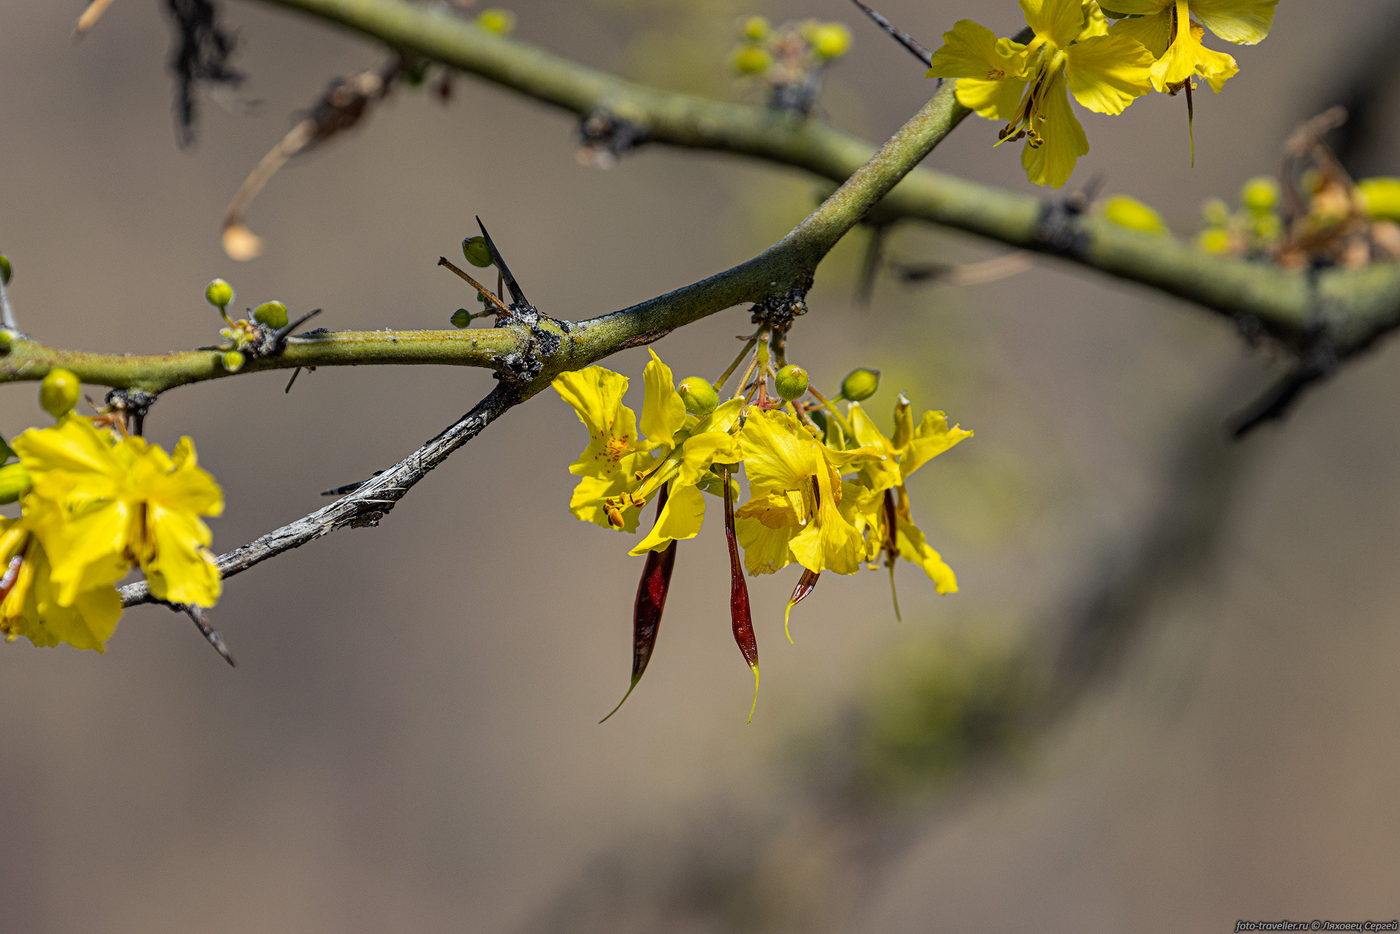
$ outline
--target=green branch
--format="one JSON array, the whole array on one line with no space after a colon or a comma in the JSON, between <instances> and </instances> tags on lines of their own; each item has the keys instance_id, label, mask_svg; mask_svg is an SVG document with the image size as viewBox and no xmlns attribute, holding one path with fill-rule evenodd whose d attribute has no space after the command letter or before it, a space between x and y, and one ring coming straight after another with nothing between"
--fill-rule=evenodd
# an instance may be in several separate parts
<instances>
[{"instance_id":1,"label":"green branch","mask_svg":"<svg viewBox=\"0 0 1400 934\"><path fill-rule=\"evenodd\" d=\"M1361 350L1400 322L1400 264L1360 271L1327 271L1318 276L1315 291L1302 274L1238 260L1213 257L1173 238L1144 236L1097 219L1078 219L1069 230L1044 223L1048 205L1043 200L921 169L904 180L881 205L882 215L922 220L982 236L1012 246L1055 255L1097 271L1160 290L1256 328L1295 348L1315 339L1320 326L1343 357ZM871 158L870 144L814 121L799 121L761 107L715 101L640 85L571 61L524 42L494 35L442 9L398 0L262 0L344 26L397 49L430 58L583 117L601 110L635 125L649 142L734 153L801 169L837 182L845 179Z\"/></svg>"},{"instance_id":2,"label":"green branch","mask_svg":"<svg viewBox=\"0 0 1400 934\"><path fill-rule=\"evenodd\" d=\"M288 339L284 349L277 356L249 359L239 373L302 367L385 364L410 365L455 365L500 368L502 359L520 351L524 343L517 331L508 327L470 330L317 332ZM200 349L149 355L103 354L53 348L22 335L11 334L7 352L0 350L0 382L39 380L52 369L61 367L72 371L85 383L157 393L180 385L236 375L223 368L221 350Z\"/></svg>"},{"instance_id":3,"label":"green branch","mask_svg":"<svg viewBox=\"0 0 1400 934\"><path fill-rule=\"evenodd\" d=\"M525 316L494 329L437 331L318 332L289 340L284 350L275 356L250 359L241 372L308 366L435 363L491 367L518 386L526 398L564 370L579 368L627 347L650 342L684 325L734 305L805 291L821 258L853 227L967 115L948 87L938 93L825 201L778 243L753 259L701 281L618 312L575 323ZM12 335L8 354L0 358L0 382L40 378L54 367L65 366L85 382L157 393L183 384L231 375L221 367L219 351L203 350L148 356L81 353L50 348L20 335Z\"/></svg>"}]
</instances>

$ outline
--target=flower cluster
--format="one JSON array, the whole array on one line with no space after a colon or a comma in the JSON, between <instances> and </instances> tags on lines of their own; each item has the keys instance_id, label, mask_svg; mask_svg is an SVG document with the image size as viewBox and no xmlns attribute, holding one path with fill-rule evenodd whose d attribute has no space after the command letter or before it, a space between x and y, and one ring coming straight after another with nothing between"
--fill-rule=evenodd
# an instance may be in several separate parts
<instances>
[{"instance_id":1,"label":"flower cluster","mask_svg":"<svg viewBox=\"0 0 1400 934\"><path fill-rule=\"evenodd\" d=\"M144 573L155 598L175 603L209 608L218 600L221 588L220 574L208 550L212 535L200 516L217 516L223 509L222 491L212 477L198 466L193 441L182 437L172 452L72 413L67 407L45 405L58 417L54 427L29 429L15 438L11 446L18 461L1 467L11 501L17 499L22 510L18 518L0 517L0 630L12 640L22 635L39 647L66 643L78 648L101 650L114 631L122 606L115 584L134 566ZM66 374L76 399L76 379ZM45 388L57 382L51 373Z\"/></svg>"},{"instance_id":2,"label":"flower cluster","mask_svg":"<svg viewBox=\"0 0 1400 934\"><path fill-rule=\"evenodd\" d=\"M886 435L859 403L874 391L877 373L857 370L838 397L849 402L844 412L807 386L806 372L790 365L768 374L768 347L762 344L738 395L721 403L714 385L696 376L675 384L672 372L653 351L643 374L645 393L640 419L623 401L628 378L598 365L560 375L552 385L588 430L589 442L569 470L579 478L569 506L576 518L619 531L636 532L644 505L657 501L656 521L630 551L648 558L637 600L632 688L640 678L653 648L677 542L696 537L703 526L707 494L723 498L731 559L731 608L736 639L757 680L758 664L744 576L774 573L796 563L803 569L786 611L811 592L822 572L846 574L907 560L922 568L940 593L957 592L956 577L913 520L905 481L916 469L973 434L949 423L942 412L925 412L916 424L910 403L901 396L895 407L893 433ZM749 498L736 508L739 469L747 476ZM767 376L773 376L778 397L768 395Z\"/></svg>"},{"instance_id":3,"label":"flower cluster","mask_svg":"<svg viewBox=\"0 0 1400 934\"><path fill-rule=\"evenodd\" d=\"M767 87L770 107L801 117L807 116L815 105L822 74L829 66L848 52L853 38L849 30L843 23L810 20L773 27L763 16L752 16L743 21L741 43L733 53L732 66L738 74L751 78Z\"/></svg>"},{"instance_id":4,"label":"flower cluster","mask_svg":"<svg viewBox=\"0 0 1400 934\"><path fill-rule=\"evenodd\" d=\"M1087 138L1069 103L1070 96L1095 113L1120 115L1135 99L1153 90L1174 94L1184 89L1189 97L1196 80L1203 79L1217 92L1239 69L1234 57L1201 44L1206 30L1229 43L1252 45L1267 37L1278 0L1107 0L1102 5L1096 0L1019 0L1033 38L1026 44L999 37L973 20L957 21L932 59L929 77L956 78L958 101L983 117L1004 122L998 143L1025 139L1021 160L1029 181L1058 188L1067 181L1078 158L1090 151Z\"/></svg>"}]
</instances>

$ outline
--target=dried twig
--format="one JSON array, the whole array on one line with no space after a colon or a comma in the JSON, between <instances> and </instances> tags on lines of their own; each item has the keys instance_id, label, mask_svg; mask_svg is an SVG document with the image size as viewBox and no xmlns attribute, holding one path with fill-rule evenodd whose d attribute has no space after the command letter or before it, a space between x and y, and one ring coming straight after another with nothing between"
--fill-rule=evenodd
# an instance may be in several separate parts
<instances>
[{"instance_id":1,"label":"dried twig","mask_svg":"<svg viewBox=\"0 0 1400 934\"><path fill-rule=\"evenodd\" d=\"M451 426L400 461L369 479L342 498L219 557L218 566L223 577L228 578L270 558L345 527L361 527L376 525L412 487L452 453L475 437L498 417L527 397L516 385L502 382L469 412ZM124 607L154 602L146 582L128 584L120 590Z\"/></svg>"},{"instance_id":2,"label":"dried twig","mask_svg":"<svg viewBox=\"0 0 1400 934\"><path fill-rule=\"evenodd\" d=\"M88 6L80 16L75 25L74 32L75 38L79 38L94 26L115 0L91 0Z\"/></svg>"},{"instance_id":3,"label":"dried twig","mask_svg":"<svg viewBox=\"0 0 1400 934\"><path fill-rule=\"evenodd\" d=\"M248 260L260 255L262 248L261 239L246 225L246 218L252 202L270 180L292 157L311 149L333 136L354 126L364 117L370 105L386 97L403 71L403 59L396 58L386 66L376 71L367 71L332 83L305 118L295 125L259 162L238 188L228 207L222 229L222 242L225 252L235 260Z\"/></svg>"}]
</instances>

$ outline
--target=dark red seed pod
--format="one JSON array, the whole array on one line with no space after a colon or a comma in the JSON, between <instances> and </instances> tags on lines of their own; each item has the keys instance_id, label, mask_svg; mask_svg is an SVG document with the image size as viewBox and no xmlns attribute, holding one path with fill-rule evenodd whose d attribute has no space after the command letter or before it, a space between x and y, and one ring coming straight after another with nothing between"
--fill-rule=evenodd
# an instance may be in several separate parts
<instances>
[{"instance_id":1,"label":"dark red seed pod","mask_svg":"<svg viewBox=\"0 0 1400 934\"><path fill-rule=\"evenodd\" d=\"M723 474L725 519L725 529L731 568L731 585L730 604L733 633L744 659L754 673L755 689L748 720L752 720L756 707L759 682L758 648L752 622L752 617L746 581L739 553L734 527L733 497L730 472L726 470Z\"/></svg>"},{"instance_id":2,"label":"dark red seed pod","mask_svg":"<svg viewBox=\"0 0 1400 934\"><path fill-rule=\"evenodd\" d=\"M676 555L677 542L671 541L665 549L647 553L634 605L634 629L632 670L630 684L621 702L599 722L604 722L619 710L640 681L653 653L669 588ZM666 502L667 488L663 486L659 495L657 512L658 520Z\"/></svg>"},{"instance_id":3,"label":"dark red seed pod","mask_svg":"<svg viewBox=\"0 0 1400 934\"><path fill-rule=\"evenodd\" d=\"M789 642L793 642L789 627L790 615L793 608L810 594L815 589L820 573L804 568L799 580L792 593L785 609L784 630Z\"/></svg>"},{"instance_id":4,"label":"dark red seed pod","mask_svg":"<svg viewBox=\"0 0 1400 934\"><path fill-rule=\"evenodd\" d=\"M883 511L886 529L885 540L882 544L885 564L888 569L893 607L896 620L902 620L895 582L895 564L899 553L897 532L898 524L898 514L893 490L886 489L883 496Z\"/></svg>"}]
</instances>

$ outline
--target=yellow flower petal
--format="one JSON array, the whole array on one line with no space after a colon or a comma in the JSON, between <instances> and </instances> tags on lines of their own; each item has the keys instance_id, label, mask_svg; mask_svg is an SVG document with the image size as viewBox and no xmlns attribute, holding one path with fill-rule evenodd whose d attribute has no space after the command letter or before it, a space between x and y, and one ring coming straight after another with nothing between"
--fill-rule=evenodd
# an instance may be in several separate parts
<instances>
[{"instance_id":1,"label":"yellow flower petal","mask_svg":"<svg viewBox=\"0 0 1400 934\"><path fill-rule=\"evenodd\" d=\"M1277 0L1191 0L1190 7L1191 15L1218 37L1231 43L1247 45L1257 44L1266 37L1272 25Z\"/></svg>"},{"instance_id":2,"label":"yellow flower petal","mask_svg":"<svg viewBox=\"0 0 1400 934\"><path fill-rule=\"evenodd\" d=\"M902 516L897 520L897 539L900 556L921 566L929 578L934 582L937 592L941 594L957 593L958 589L956 575L935 550L928 545L922 532L912 521Z\"/></svg>"},{"instance_id":3,"label":"yellow flower petal","mask_svg":"<svg viewBox=\"0 0 1400 934\"><path fill-rule=\"evenodd\" d=\"M1166 52L1151 69L1154 86L1164 91L1197 75L1205 78L1215 92L1220 91L1227 80L1239 71L1238 66L1232 56L1206 48L1201 42L1205 30L1193 22L1190 29L1178 29L1176 37Z\"/></svg>"},{"instance_id":4,"label":"yellow flower petal","mask_svg":"<svg viewBox=\"0 0 1400 934\"><path fill-rule=\"evenodd\" d=\"M1175 0L1112 0L1107 5L1114 12L1145 17L1157 14L1173 6Z\"/></svg>"},{"instance_id":5,"label":"yellow flower petal","mask_svg":"<svg viewBox=\"0 0 1400 934\"><path fill-rule=\"evenodd\" d=\"M555 379L551 385L565 402L571 406L589 433L588 445L569 469L576 475L606 478L616 477L624 459L639 449L635 413L621 402L629 382L626 377L602 367L592 366L579 371L566 372Z\"/></svg>"},{"instance_id":6,"label":"yellow flower petal","mask_svg":"<svg viewBox=\"0 0 1400 934\"><path fill-rule=\"evenodd\" d=\"M651 462L645 455L630 455L621 462L619 470L609 477L582 476L573 491L570 502L570 512L578 519L611 529L616 528L610 521L603 502L630 490L636 485L635 473ZM638 513L634 508L622 512L624 523L620 531L634 532L638 524Z\"/></svg>"},{"instance_id":7,"label":"yellow flower petal","mask_svg":"<svg viewBox=\"0 0 1400 934\"><path fill-rule=\"evenodd\" d=\"M685 403L675 389L672 370L661 361L654 351L648 348L652 360L644 368L643 377L645 394L641 418L641 427L649 445L655 447L672 447L673 438L683 425L686 419Z\"/></svg>"},{"instance_id":8,"label":"yellow flower petal","mask_svg":"<svg viewBox=\"0 0 1400 934\"><path fill-rule=\"evenodd\" d=\"M951 78L972 78L987 81L999 81L1007 77L1022 77L1025 69L1026 47L1009 39L999 38L988 28L972 20L964 19L955 23L952 29L943 35L944 44L933 54L926 77Z\"/></svg>"},{"instance_id":9,"label":"yellow flower petal","mask_svg":"<svg viewBox=\"0 0 1400 934\"><path fill-rule=\"evenodd\" d=\"M922 416L919 427L914 432L900 462L902 477L906 479L929 460L972 436L973 432L956 425L949 427L945 413L938 411L926 411Z\"/></svg>"},{"instance_id":10,"label":"yellow flower petal","mask_svg":"<svg viewBox=\"0 0 1400 934\"><path fill-rule=\"evenodd\" d=\"M1136 40L1144 46L1154 58L1160 58L1169 47L1172 33L1172 14L1169 10L1164 13L1121 20L1114 24L1110 31L1110 35L1119 35Z\"/></svg>"},{"instance_id":11,"label":"yellow flower petal","mask_svg":"<svg viewBox=\"0 0 1400 934\"><path fill-rule=\"evenodd\" d=\"M1044 143L1036 148L1027 143L1022 153L1022 163L1031 182L1058 188L1064 185L1072 173L1078 158L1088 153L1089 145L1082 127L1071 109L1066 88L1064 73L1060 72L1054 76L1044 98L1043 125L1040 131Z\"/></svg>"},{"instance_id":12,"label":"yellow flower petal","mask_svg":"<svg viewBox=\"0 0 1400 934\"><path fill-rule=\"evenodd\" d=\"M696 486L673 485L655 524L647 536L628 553L638 556L666 545L673 541L694 538L702 528L705 509L704 496Z\"/></svg>"},{"instance_id":13,"label":"yellow flower petal","mask_svg":"<svg viewBox=\"0 0 1400 934\"><path fill-rule=\"evenodd\" d=\"M1127 36L1117 35L1091 38L1074 44L1067 52L1066 76L1069 90L1080 104L1095 112L1113 115L1121 114L1135 99L1151 91L1151 68L1154 63L1153 55L1142 44Z\"/></svg>"},{"instance_id":14,"label":"yellow flower petal","mask_svg":"<svg viewBox=\"0 0 1400 934\"><path fill-rule=\"evenodd\" d=\"M997 80L987 80L971 78L958 78L956 88L956 95L959 103L986 119L1009 121L1014 120L1028 82L1023 78L1008 77Z\"/></svg>"},{"instance_id":15,"label":"yellow flower petal","mask_svg":"<svg viewBox=\"0 0 1400 934\"><path fill-rule=\"evenodd\" d=\"M787 543L791 540L790 526L770 527L757 519L739 517L736 512L735 528L737 541L743 547L745 568L750 575L773 573L790 564L793 559Z\"/></svg>"},{"instance_id":16,"label":"yellow flower petal","mask_svg":"<svg viewBox=\"0 0 1400 934\"><path fill-rule=\"evenodd\" d=\"M1082 0L1019 0L1027 23L1038 37L1042 38L1061 50L1068 48L1080 35L1086 24L1086 14Z\"/></svg>"}]
</instances>

